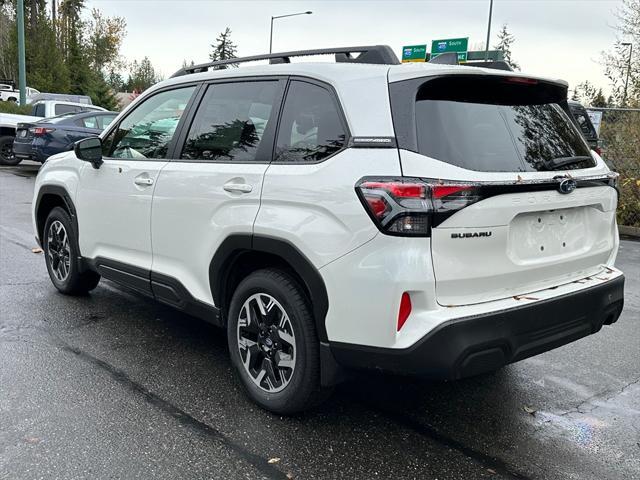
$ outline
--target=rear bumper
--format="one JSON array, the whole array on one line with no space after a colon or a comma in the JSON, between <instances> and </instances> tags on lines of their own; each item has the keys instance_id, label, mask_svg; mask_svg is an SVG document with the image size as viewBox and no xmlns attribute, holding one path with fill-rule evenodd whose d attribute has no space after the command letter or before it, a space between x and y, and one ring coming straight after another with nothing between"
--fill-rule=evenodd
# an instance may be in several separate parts
<instances>
[{"instance_id":1,"label":"rear bumper","mask_svg":"<svg viewBox=\"0 0 640 480\"><path fill-rule=\"evenodd\" d=\"M13 147L13 151L16 157L24 159L28 159L32 158L32 147L31 142L27 143L21 143L14 139Z\"/></svg>"},{"instance_id":2,"label":"rear bumper","mask_svg":"<svg viewBox=\"0 0 640 480\"><path fill-rule=\"evenodd\" d=\"M553 349L599 331L604 324L614 323L620 315L623 305L624 277L621 275L605 283L568 294L509 309L447 321L441 324L409 348L403 349L380 348L341 343L331 343L331 352L339 365L351 368L377 369L394 373L421 376L434 379L457 379L491 371L513 362Z\"/></svg>"}]
</instances>

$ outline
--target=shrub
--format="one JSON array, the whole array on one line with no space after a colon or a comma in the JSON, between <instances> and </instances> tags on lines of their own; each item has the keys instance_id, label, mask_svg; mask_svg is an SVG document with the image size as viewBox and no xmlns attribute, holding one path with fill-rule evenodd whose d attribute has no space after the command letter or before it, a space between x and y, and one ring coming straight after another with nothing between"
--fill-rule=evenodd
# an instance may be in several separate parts
<instances>
[{"instance_id":1,"label":"shrub","mask_svg":"<svg viewBox=\"0 0 640 480\"><path fill-rule=\"evenodd\" d=\"M623 225L640 227L640 111L629 111L625 112L607 112L602 124L601 137L605 146L604 157L609 163L620 175L620 196L618 208L618 224Z\"/></svg>"},{"instance_id":2,"label":"shrub","mask_svg":"<svg viewBox=\"0 0 640 480\"><path fill-rule=\"evenodd\" d=\"M10 101L0 101L0 113L20 114L25 115L30 115L32 109L31 105L20 106L16 102Z\"/></svg>"}]
</instances>

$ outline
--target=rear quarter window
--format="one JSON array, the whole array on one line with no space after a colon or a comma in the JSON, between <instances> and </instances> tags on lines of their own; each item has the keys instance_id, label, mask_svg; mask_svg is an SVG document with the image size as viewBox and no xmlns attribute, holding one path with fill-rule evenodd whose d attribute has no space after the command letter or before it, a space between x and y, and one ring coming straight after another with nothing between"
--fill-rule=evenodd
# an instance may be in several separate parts
<instances>
[{"instance_id":1,"label":"rear quarter window","mask_svg":"<svg viewBox=\"0 0 640 480\"><path fill-rule=\"evenodd\" d=\"M321 161L342 149L346 145L347 132L334 96L328 89L305 81L293 80L289 86L278 130L275 161L302 163Z\"/></svg>"}]
</instances>

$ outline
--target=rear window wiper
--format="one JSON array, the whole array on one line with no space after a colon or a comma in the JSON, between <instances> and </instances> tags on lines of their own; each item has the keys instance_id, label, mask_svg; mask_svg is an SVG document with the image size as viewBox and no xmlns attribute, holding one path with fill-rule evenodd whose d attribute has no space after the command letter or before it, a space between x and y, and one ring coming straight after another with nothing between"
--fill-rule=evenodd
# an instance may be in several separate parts
<instances>
[{"instance_id":1,"label":"rear window wiper","mask_svg":"<svg viewBox=\"0 0 640 480\"><path fill-rule=\"evenodd\" d=\"M554 169L559 169L558 168L587 161L593 161L592 156L581 155L583 156L574 156L560 157L552 159L546 160L545 163L549 169Z\"/></svg>"}]
</instances>

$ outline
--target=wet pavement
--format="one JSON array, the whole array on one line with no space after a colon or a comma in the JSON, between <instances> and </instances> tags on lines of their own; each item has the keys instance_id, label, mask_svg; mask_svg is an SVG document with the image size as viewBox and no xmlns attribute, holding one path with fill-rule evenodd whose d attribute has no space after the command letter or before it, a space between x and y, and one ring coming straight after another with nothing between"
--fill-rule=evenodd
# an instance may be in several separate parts
<instances>
[{"instance_id":1,"label":"wet pavement","mask_svg":"<svg viewBox=\"0 0 640 480\"><path fill-rule=\"evenodd\" d=\"M232 374L223 332L218 329L104 281L90 296L75 298L59 295L49 281L42 255L31 253L35 243L29 216L36 164L15 167L0 167L0 479L155 478L409 478L432 479L514 478L535 479L640 479L640 243L623 239L617 263L627 276L625 310L617 323L588 338L507 367L493 374L451 383L430 383L419 380L368 374L342 385L320 409L288 419L261 411L244 397Z\"/></svg>"}]
</instances>

